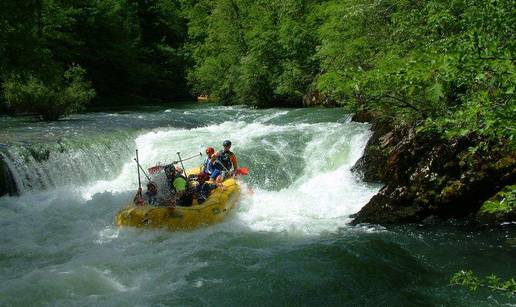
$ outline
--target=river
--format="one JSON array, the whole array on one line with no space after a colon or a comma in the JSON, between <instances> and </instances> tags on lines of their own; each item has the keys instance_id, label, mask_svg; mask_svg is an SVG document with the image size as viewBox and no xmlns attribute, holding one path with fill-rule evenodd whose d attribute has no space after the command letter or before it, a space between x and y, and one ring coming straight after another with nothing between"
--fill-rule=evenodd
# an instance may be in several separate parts
<instances>
[{"instance_id":1,"label":"river","mask_svg":"<svg viewBox=\"0 0 516 307\"><path fill-rule=\"evenodd\" d=\"M376 225L349 226L350 214L356 213L382 186L364 183L350 169L361 155L371 133L369 125L352 122L349 115L338 109L289 109L255 110L246 108L191 104L176 108L153 107L134 111L84 113L53 123L31 121L27 118L0 117L0 151L14 178L20 196L2 196L0 200L0 306L50 305L55 306L87 305L114 306L238 306L246 305L311 306L486 306L516 304L516 299L482 289L476 292L448 286L452 273L469 268L482 276L493 273L505 278L516 276L515 227L511 225L489 228L470 227L458 221L433 226L413 225L384 228ZM137 147L143 167L176 160L178 151L184 156L203 152L208 145L219 149L224 139L231 140L240 165L248 167L251 174L242 178L243 194L236 211L222 223L193 231L172 233L164 230L117 228L113 225L114 215L131 200L137 186L136 166L132 160ZM202 163L200 158L185 162L187 168Z\"/></svg>"}]
</instances>

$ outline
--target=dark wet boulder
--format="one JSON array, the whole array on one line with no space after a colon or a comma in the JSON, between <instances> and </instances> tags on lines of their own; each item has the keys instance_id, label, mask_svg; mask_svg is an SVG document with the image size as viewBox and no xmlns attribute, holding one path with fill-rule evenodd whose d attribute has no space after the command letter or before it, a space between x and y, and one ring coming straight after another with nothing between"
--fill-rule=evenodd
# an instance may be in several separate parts
<instances>
[{"instance_id":1,"label":"dark wet boulder","mask_svg":"<svg viewBox=\"0 0 516 307\"><path fill-rule=\"evenodd\" d=\"M506 185L515 183L516 177L516 158L515 153L507 150L507 146L490 146L488 151L479 150L477 145L484 140L474 134L454 139L441 139L434 135L418 133L412 127L396 127L388 132L382 131L381 135L372 138L365 151L364 157L352 168L362 174L365 181L380 181L386 184L384 188L367 203L354 217L353 224L364 223L391 224L395 223L420 222L432 216L444 219L459 217L473 216L487 199Z\"/></svg>"},{"instance_id":2,"label":"dark wet boulder","mask_svg":"<svg viewBox=\"0 0 516 307\"><path fill-rule=\"evenodd\" d=\"M7 194L12 195L16 195L17 193L16 185L14 181L13 177L6 163L2 154L0 154L0 196L6 195Z\"/></svg>"},{"instance_id":3,"label":"dark wet boulder","mask_svg":"<svg viewBox=\"0 0 516 307\"><path fill-rule=\"evenodd\" d=\"M303 106L308 107L318 106L331 107L335 107L337 106L337 102L322 94L320 91L316 90L310 90L303 96L302 101Z\"/></svg>"},{"instance_id":4,"label":"dark wet boulder","mask_svg":"<svg viewBox=\"0 0 516 307\"><path fill-rule=\"evenodd\" d=\"M386 182L388 176L382 166L386 165L388 156L385 152L395 139L400 137L396 134L402 130L400 129L394 129L390 122L385 120L379 120L375 119L375 115L369 112L357 112L352 119L353 121L362 122L370 122L372 125L373 134L367 144L363 155L352 168L352 171L358 174L364 181L373 182Z\"/></svg>"}]
</instances>

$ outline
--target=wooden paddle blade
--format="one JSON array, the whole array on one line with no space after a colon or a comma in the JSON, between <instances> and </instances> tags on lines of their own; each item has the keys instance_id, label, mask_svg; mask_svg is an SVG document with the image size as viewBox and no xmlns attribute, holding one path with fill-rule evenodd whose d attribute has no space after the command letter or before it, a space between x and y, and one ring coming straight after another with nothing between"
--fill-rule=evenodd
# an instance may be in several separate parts
<instances>
[{"instance_id":1,"label":"wooden paddle blade","mask_svg":"<svg viewBox=\"0 0 516 307\"><path fill-rule=\"evenodd\" d=\"M159 165L153 167L149 168L148 167L148 172L151 174L155 174L159 172L163 169L163 166Z\"/></svg>"}]
</instances>

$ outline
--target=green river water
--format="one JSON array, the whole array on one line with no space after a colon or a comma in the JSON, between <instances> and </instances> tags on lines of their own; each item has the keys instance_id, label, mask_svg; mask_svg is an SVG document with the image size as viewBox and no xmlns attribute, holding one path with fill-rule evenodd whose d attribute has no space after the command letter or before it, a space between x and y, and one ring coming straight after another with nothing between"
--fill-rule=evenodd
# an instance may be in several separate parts
<instances>
[{"instance_id":1,"label":"green river water","mask_svg":"<svg viewBox=\"0 0 516 307\"><path fill-rule=\"evenodd\" d=\"M121 112L102 112L79 114L55 123L36 122L26 118L0 117L0 154L14 177L20 196L3 196L0 201L0 306L397 306L515 306L516 299L482 289L475 292L449 286L450 275L462 269L470 269L482 276L493 273L505 278L516 276L516 227L510 224L492 228L475 228L456 221L435 226L413 225L384 228L376 225L349 226L350 215L356 212L381 188L381 184L366 184L349 170L361 155L371 133L369 125L350 121L350 116L338 109L288 109L254 110L243 107L227 107L192 104L173 109L160 107ZM220 148L223 139L230 139L240 165L250 168L250 174L242 179L243 194L236 211L222 223L193 231L177 232L113 227L114 215L131 200L137 185L136 167L132 159L137 147L144 167L176 160L178 151L185 156L204 151L205 146ZM200 158L188 161L186 168L202 163Z\"/></svg>"}]
</instances>

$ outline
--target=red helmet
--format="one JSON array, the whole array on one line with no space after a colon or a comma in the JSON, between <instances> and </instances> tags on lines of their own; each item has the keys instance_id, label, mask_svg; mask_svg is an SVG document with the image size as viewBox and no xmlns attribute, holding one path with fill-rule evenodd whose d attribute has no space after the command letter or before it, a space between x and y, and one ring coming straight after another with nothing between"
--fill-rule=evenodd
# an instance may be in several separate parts
<instances>
[{"instance_id":1,"label":"red helmet","mask_svg":"<svg viewBox=\"0 0 516 307\"><path fill-rule=\"evenodd\" d=\"M209 155L211 155L215 153L215 151L213 147L208 147L206 150L206 154Z\"/></svg>"},{"instance_id":2,"label":"red helmet","mask_svg":"<svg viewBox=\"0 0 516 307\"><path fill-rule=\"evenodd\" d=\"M207 174L205 173L201 173L199 174L197 179L199 183L204 183L204 182L209 180L210 178L211 177Z\"/></svg>"}]
</instances>

